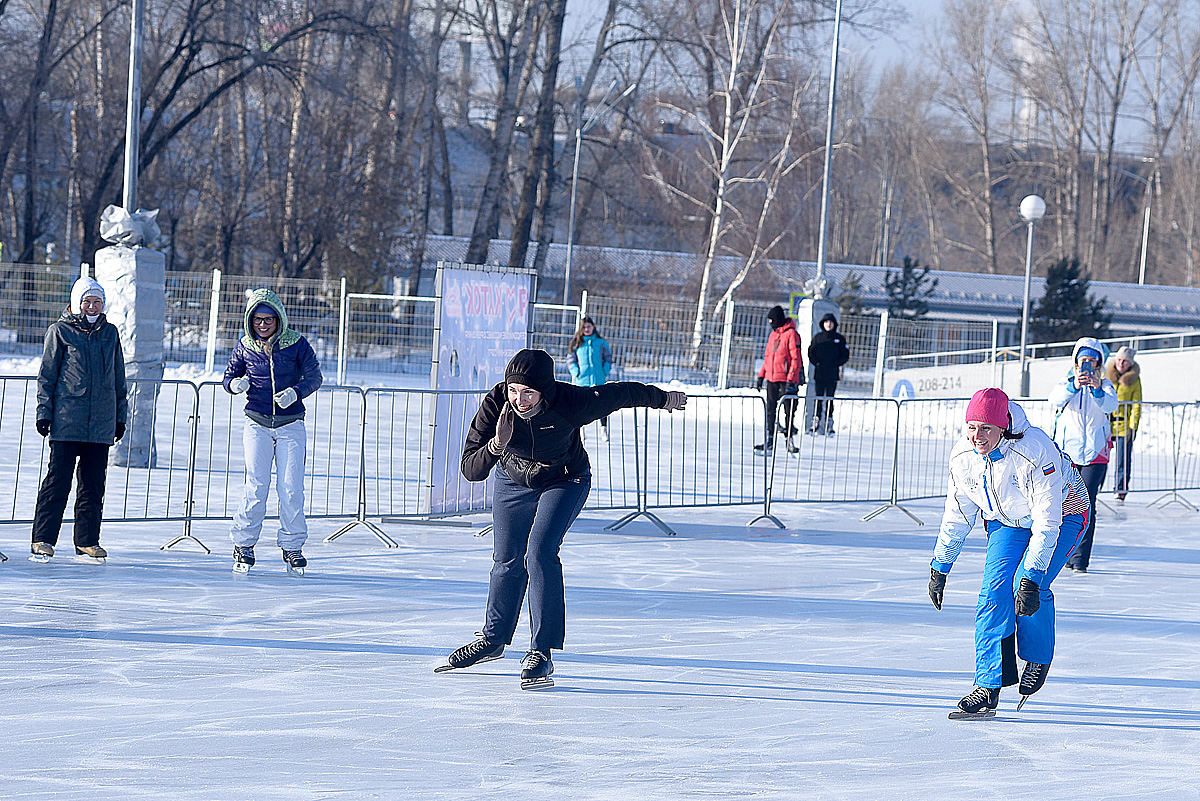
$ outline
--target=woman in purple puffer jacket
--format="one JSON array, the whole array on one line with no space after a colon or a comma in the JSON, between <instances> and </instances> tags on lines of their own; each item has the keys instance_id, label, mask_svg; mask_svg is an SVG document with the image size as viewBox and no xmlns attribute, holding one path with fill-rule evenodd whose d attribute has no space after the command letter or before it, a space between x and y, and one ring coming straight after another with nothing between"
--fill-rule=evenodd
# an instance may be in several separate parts
<instances>
[{"instance_id":1,"label":"woman in purple puffer jacket","mask_svg":"<svg viewBox=\"0 0 1200 801\"><path fill-rule=\"evenodd\" d=\"M255 562L254 551L265 516L272 466L275 465L280 523L277 539L289 572L302 573L307 563L301 549L308 536L304 514L304 469L306 454L306 435L303 399L318 390L323 380L318 359L307 340L288 326L288 319L280 299L271 289L256 289L248 298L244 320L245 335L235 345L222 383L230 394L247 393L243 436L246 469L245 494L231 528L236 572L247 572Z\"/></svg>"}]
</instances>

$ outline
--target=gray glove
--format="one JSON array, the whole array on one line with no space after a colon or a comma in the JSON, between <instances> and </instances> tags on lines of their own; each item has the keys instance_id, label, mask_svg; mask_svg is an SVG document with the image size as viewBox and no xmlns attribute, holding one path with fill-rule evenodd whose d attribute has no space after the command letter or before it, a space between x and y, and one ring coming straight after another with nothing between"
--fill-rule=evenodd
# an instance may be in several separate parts
<instances>
[{"instance_id":1,"label":"gray glove","mask_svg":"<svg viewBox=\"0 0 1200 801\"><path fill-rule=\"evenodd\" d=\"M277 393L273 396L273 400L280 408L285 409L294 404L298 399L298 394L294 388L289 387Z\"/></svg>"},{"instance_id":2,"label":"gray glove","mask_svg":"<svg viewBox=\"0 0 1200 801\"><path fill-rule=\"evenodd\" d=\"M229 386L230 391L234 394L240 394L245 392L248 390L250 383L249 377L244 375L235 378L230 381Z\"/></svg>"}]
</instances>

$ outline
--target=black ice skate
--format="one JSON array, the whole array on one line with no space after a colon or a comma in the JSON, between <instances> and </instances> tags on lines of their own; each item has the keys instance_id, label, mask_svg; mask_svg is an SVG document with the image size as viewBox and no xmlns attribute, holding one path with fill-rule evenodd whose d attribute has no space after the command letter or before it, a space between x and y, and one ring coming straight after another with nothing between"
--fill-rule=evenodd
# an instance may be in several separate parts
<instances>
[{"instance_id":1,"label":"black ice skate","mask_svg":"<svg viewBox=\"0 0 1200 801\"><path fill-rule=\"evenodd\" d=\"M438 673L470 667L477 664L502 658L505 646L503 643L493 642L485 638L481 633L476 632L478 639L453 651L447 659L447 664L437 667L434 672Z\"/></svg>"},{"instance_id":2,"label":"black ice skate","mask_svg":"<svg viewBox=\"0 0 1200 801\"><path fill-rule=\"evenodd\" d=\"M0 563L7 561L8 557L2 552L0 552Z\"/></svg>"},{"instance_id":3,"label":"black ice skate","mask_svg":"<svg viewBox=\"0 0 1200 801\"><path fill-rule=\"evenodd\" d=\"M234 572L240 574L247 574L252 566L255 564L255 559L253 546L234 546Z\"/></svg>"},{"instance_id":4,"label":"black ice skate","mask_svg":"<svg viewBox=\"0 0 1200 801\"><path fill-rule=\"evenodd\" d=\"M773 444L769 443L765 444L756 444L753 449L756 455L765 456L771 456L773 453Z\"/></svg>"},{"instance_id":5,"label":"black ice skate","mask_svg":"<svg viewBox=\"0 0 1200 801\"><path fill-rule=\"evenodd\" d=\"M292 550L283 549L283 558L287 566L287 570L289 574L303 577L307 562L300 549Z\"/></svg>"},{"instance_id":6,"label":"black ice skate","mask_svg":"<svg viewBox=\"0 0 1200 801\"><path fill-rule=\"evenodd\" d=\"M44 542L32 542L30 561L40 563L48 563L54 554L54 549L51 544Z\"/></svg>"},{"instance_id":7,"label":"black ice skate","mask_svg":"<svg viewBox=\"0 0 1200 801\"><path fill-rule=\"evenodd\" d=\"M534 690L552 687L554 683L550 676L555 671L549 652L529 650L522 661L525 666L521 673L521 690Z\"/></svg>"},{"instance_id":8,"label":"black ice skate","mask_svg":"<svg viewBox=\"0 0 1200 801\"><path fill-rule=\"evenodd\" d=\"M949 719L955 720L978 719L986 719L993 718L998 705L1000 692L999 688L986 688L977 686L958 703L958 710L949 713Z\"/></svg>"},{"instance_id":9,"label":"black ice skate","mask_svg":"<svg viewBox=\"0 0 1200 801\"><path fill-rule=\"evenodd\" d=\"M1037 692L1044 684L1047 677L1050 665L1030 662L1026 662L1018 689L1022 696L1016 708L1018 712L1031 695Z\"/></svg>"}]
</instances>

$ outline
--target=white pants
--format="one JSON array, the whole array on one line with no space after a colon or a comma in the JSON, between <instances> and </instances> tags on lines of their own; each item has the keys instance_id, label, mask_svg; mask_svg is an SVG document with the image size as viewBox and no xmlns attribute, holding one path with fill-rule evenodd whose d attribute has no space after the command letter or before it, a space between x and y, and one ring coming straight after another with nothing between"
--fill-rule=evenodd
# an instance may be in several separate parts
<instances>
[{"instance_id":1,"label":"white pants","mask_svg":"<svg viewBox=\"0 0 1200 801\"><path fill-rule=\"evenodd\" d=\"M304 475L306 455L306 431L303 419L278 428L268 428L246 418L243 434L246 469L243 502L234 518L230 537L236 546L254 546L259 538L265 516L273 462L275 466L280 526L277 536L278 546L285 550L299 550L307 539L307 529L304 514Z\"/></svg>"}]
</instances>

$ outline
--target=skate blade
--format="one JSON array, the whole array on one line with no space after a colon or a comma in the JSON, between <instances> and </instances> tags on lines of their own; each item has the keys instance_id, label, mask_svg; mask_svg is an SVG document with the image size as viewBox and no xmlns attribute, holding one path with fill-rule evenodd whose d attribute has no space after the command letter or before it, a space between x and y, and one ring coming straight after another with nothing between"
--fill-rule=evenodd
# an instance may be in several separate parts
<instances>
[{"instance_id":1,"label":"skate blade","mask_svg":"<svg viewBox=\"0 0 1200 801\"><path fill-rule=\"evenodd\" d=\"M961 710L949 712L948 719L953 720L982 720L995 718L996 710L987 710L975 713L965 712Z\"/></svg>"},{"instance_id":2,"label":"skate blade","mask_svg":"<svg viewBox=\"0 0 1200 801\"><path fill-rule=\"evenodd\" d=\"M51 561L51 557L39 554L29 556L29 561L36 563L45 564L49 563Z\"/></svg>"},{"instance_id":3,"label":"skate blade","mask_svg":"<svg viewBox=\"0 0 1200 801\"><path fill-rule=\"evenodd\" d=\"M451 665L447 664L439 666L434 669L434 673L443 673L458 670L465 670L483 663L498 660L503 658L503 654L495 656L484 658L469 666L461 668L457 668Z\"/></svg>"},{"instance_id":4,"label":"skate blade","mask_svg":"<svg viewBox=\"0 0 1200 801\"><path fill-rule=\"evenodd\" d=\"M554 680L550 677L544 677L532 679L521 679L521 690L541 690L548 689L554 686Z\"/></svg>"},{"instance_id":5,"label":"skate blade","mask_svg":"<svg viewBox=\"0 0 1200 801\"><path fill-rule=\"evenodd\" d=\"M245 575L249 573L252 566L244 563L235 563L233 569L233 573L241 575Z\"/></svg>"},{"instance_id":6,"label":"skate blade","mask_svg":"<svg viewBox=\"0 0 1200 801\"><path fill-rule=\"evenodd\" d=\"M86 564L101 565L106 563L106 558L96 558L81 554L75 555L75 560L77 563Z\"/></svg>"},{"instance_id":7,"label":"skate blade","mask_svg":"<svg viewBox=\"0 0 1200 801\"><path fill-rule=\"evenodd\" d=\"M1032 696L1028 695L1023 695L1019 701L1015 711L1020 711L1024 705L1029 699Z\"/></svg>"},{"instance_id":8,"label":"skate blade","mask_svg":"<svg viewBox=\"0 0 1200 801\"><path fill-rule=\"evenodd\" d=\"M301 567L293 567L289 566L287 569L287 574L298 577L303 577L305 574L305 568Z\"/></svg>"}]
</instances>

